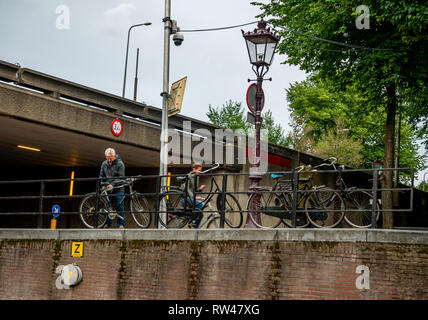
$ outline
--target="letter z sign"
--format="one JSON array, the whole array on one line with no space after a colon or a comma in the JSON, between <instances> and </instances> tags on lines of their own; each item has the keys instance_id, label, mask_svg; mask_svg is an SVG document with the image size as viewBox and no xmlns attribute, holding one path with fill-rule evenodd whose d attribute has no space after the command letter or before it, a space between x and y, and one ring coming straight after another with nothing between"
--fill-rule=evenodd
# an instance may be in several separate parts
<instances>
[{"instance_id":1,"label":"letter z sign","mask_svg":"<svg viewBox=\"0 0 428 320\"><path fill-rule=\"evenodd\" d=\"M72 242L71 251L71 256L77 258L83 257L83 242Z\"/></svg>"}]
</instances>

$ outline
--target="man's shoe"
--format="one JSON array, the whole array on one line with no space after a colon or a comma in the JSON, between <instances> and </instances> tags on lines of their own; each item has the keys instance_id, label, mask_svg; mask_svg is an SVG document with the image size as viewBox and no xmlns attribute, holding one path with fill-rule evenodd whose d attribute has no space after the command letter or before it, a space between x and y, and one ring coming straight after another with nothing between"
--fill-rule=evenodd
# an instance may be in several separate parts
<instances>
[{"instance_id":1,"label":"man's shoe","mask_svg":"<svg viewBox=\"0 0 428 320\"><path fill-rule=\"evenodd\" d=\"M125 226L121 225L120 224L119 229L124 229L124 227Z\"/></svg>"},{"instance_id":2,"label":"man's shoe","mask_svg":"<svg viewBox=\"0 0 428 320\"><path fill-rule=\"evenodd\" d=\"M110 228L110 226L106 224L105 224L103 228L108 229Z\"/></svg>"}]
</instances>

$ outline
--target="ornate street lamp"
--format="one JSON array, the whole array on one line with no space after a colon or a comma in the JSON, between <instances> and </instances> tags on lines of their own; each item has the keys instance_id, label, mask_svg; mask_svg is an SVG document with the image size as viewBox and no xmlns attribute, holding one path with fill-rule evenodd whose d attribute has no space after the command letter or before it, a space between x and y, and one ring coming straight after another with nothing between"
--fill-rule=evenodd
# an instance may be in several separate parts
<instances>
[{"instance_id":1,"label":"ornate street lamp","mask_svg":"<svg viewBox=\"0 0 428 320\"><path fill-rule=\"evenodd\" d=\"M272 64L273 58L277 44L281 38L270 31L270 28L266 29L266 22L262 20L258 22L258 28L253 31L245 32L241 30L245 39L250 61L257 76L263 77L264 74L269 70L269 66Z\"/></svg>"},{"instance_id":2,"label":"ornate street lamp","mask_svg":"<svg viewBox=\"0 0 428 320\"><path fill-rule=\"evenodd\" d=\"M382 162L379 161L378 157L375 157L377 158L373 161L372 162L371 164L373 169L377 169L378 170L383 168L383 166Z\"/></svg>"},{"instance_id":3,"label":"ornate street lamp","mask_svg":"<svg viewBox=\"0 0 428 320\"><path fill-rule=\"evenodd\" d=\"M267 79L263 79L264 75L268 72L269 68L272 63L276 47L281 37L271 32L269 28L266 29L266 22L262 20L258 22L257 28L253 31L245 32L241 29L244 39L245 39L250 62L253 66L252 68L257 77L256 81L257 87L256 95L255 118L255 161L252 163L250 171L250 185L249 190L254 191L262 178L259 172L260 160L260 132L262 120L261 113L263 106L262 102L263 96L262 84L263 80L272 80L271 78ZM249 209L256 213L256 219L260 221L260 216L258 212L260 205L260 197L259 197L253 201L255 207ZM255 226L248 215L245 227L248 228L254 228Z\"/></svg>"}]
</instances>

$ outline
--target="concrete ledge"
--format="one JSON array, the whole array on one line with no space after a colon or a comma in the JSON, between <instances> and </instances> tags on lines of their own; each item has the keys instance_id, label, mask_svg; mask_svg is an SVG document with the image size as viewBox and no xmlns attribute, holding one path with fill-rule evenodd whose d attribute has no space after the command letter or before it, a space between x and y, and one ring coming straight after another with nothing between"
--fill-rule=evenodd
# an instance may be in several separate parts
<instances>
[{"instance_id":1,"label":"concrete ledge","mask_svg":"<svg viewBox=\"0 0 428 320\"><path fill-rule=\"evenodd\" d=\"M179 241L299 241L332 242L363 242L384 243L417 244L428 245L428 231L402 230L380 230L340 229L274 229L270 230L250 229L238 229L240 230L226 229L194 230L182 229L175 230L157 229L94 230L84 229L59 229L55 230L37 229L0 229L0 240L13 239L17 240L22 239L62 240L117 240L121 241L134 240Z\"/></svg>"}]
</instances>

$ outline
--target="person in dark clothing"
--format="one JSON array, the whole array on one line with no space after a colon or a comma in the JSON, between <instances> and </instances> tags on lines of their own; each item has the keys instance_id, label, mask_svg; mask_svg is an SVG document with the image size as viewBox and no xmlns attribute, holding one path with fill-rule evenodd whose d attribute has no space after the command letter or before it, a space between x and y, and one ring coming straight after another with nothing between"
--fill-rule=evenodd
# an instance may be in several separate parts
<instances>
[{"instance_id":1,"label":"person in dark clothing","mask_svg":"<svg viewBox=\"0 0 428 320\"><path fill-rule=\"evenodd\" d=\"M194 190L198 191L202 191L205 187L205 185L199 186L199 181L198 176L202 169L202 163L193 163L191 172L187 174L187 190L188 202L191 207L193 206L193 199L195 199L195 204L194 208L199 211L203 209L203 202L201 201L201 197L194 195ZM195 225L195 228L198 228L203 217L202 211L201 213L200 211L194 221ZM184 199L179 200L183 206L184 204Z\"/></svg>"},{"instance_id":2,"label":"person in dark clothing","mask_svg":"<svg viewBox=\"0 0 428 320\"><path fill-rule=\"evenodd\" d=\"M124 202L122 202L125 193L124 187L118 188L114 187L118 185L123 182L123 178L125 175L125 166L119 156L113 148L107 148L105 151L106 160L102 163L99 176L102 184L106 184L110 194L116 194L113 196L108 196L111 204L115 199L117 212L120 217L116 218L117 222L117 226L123 230L125 222L124 207ZM105 228L110 228L112 225L112 220L109 216L105 225Z\"/></svg>"}]
</instances>

